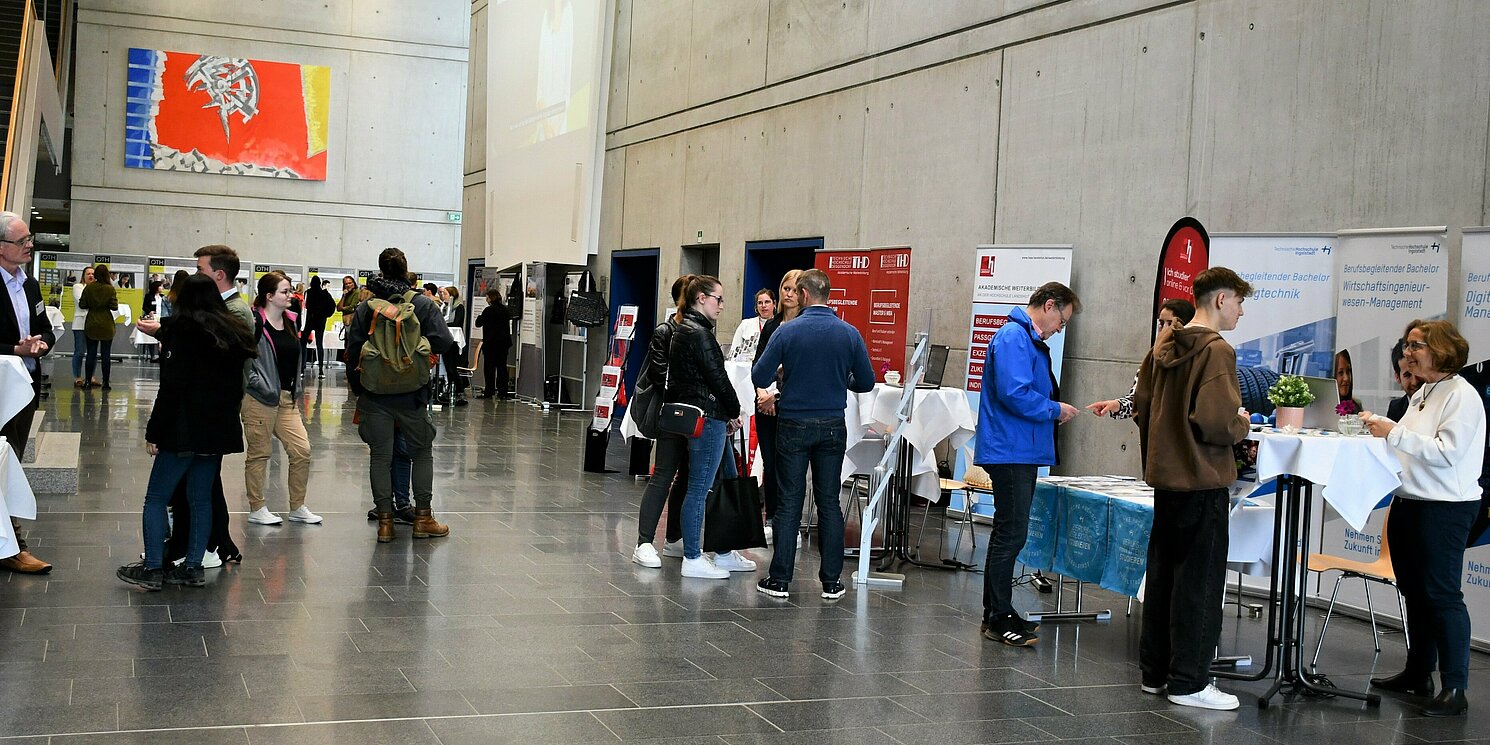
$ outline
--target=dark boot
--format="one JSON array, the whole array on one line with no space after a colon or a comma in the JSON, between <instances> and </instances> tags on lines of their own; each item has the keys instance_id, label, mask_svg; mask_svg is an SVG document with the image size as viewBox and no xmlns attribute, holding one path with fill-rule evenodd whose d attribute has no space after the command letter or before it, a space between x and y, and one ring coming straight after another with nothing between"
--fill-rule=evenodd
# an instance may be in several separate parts
<instances>
[{"instance_id":1,"label":"dark boot","mask_svg":"<svg viewBox=\"0 0 1490 745\"><path fill-rule=\"evenodd\" d=\"M449 534L449 527L434 520L431 508L415 509L415 519L413 527L413 537L419 539L433 537L443 537Z\"/></svg>"},{"instance_id":2,"label":"dark boot","mask_svg":"<svg viewBox=\"0 0 1490 745\"><path fill-rule=\"evenodd\" d=\"M394 529L393 517L392 513L377 513L377 542L382 543L390 542L394 540Z\"/></svg>"},{"instance_id":3,"label":"dark boot","mask_svg":"<svg viewBox=\"0 0 1490 745\"><path fill-rule=\"evenodd\" d=\"M1421 710L1424 715L1432 717L1440 717L1459 716L1467 714L1468 706L1464 690L1455 688L1444 688L1433 701Z\"/></svg>"},{"instance_id":4,"label":"dark boot","mask_svg":"<svg viewBox=\"0 0 1490 745\"><path fill-rule=\"evenodd\" d=\"M1394 692L1431 697L1434 693L1435 686L1431 674L1419 674L1404 670L1404 671L1392 676L1383 678L1371 678L1370 682L1372 686Z\"/></svg>"}]
</instances>

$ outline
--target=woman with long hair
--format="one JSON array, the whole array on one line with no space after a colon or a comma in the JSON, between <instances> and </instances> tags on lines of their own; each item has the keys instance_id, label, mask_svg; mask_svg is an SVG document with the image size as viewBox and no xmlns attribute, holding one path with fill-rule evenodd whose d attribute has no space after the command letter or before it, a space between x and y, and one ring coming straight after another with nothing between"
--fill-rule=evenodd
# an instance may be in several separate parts
<instances>
[{"instance_id":1,"label":"woman with long hair","mask_svg":"<svg viewBox=\"0 0 1490 745\"><path fill-rule=\"evenodd\" d=\"M85 366L88 380L85 387L101 387L106 390L110 389L111 349L115 331L114 312L118 310L117 292L110 279L109 267L105 264L99 264L94 267L94 282L85 288L79 300L79 307L88 311L84 327L87 345ZM100 356L102 360L102 384L94 375Z\"/></svg>"},{"instance_id":2,"label":"woman with long hair","mask_svg":"<svg viewBox=\"0 0 1490 745\"><path fill-rule=\"evenodd\" d=\"M509 375L507 361L512 343L511 316L499 288L493 284L487 292L487 304L473 324L483 329L483 341L481 351L484 381L484 390L477 398L508 397Z\"/></svg>"},{"instance_id":3,"label":"woman with long hair","mask_svg":"<svg viewBox=\"0 0 1490 745\"><path fill-rule=\"evenodd\" d=\"M243 394L242 379L244 361L257 355L250 333L227 309L211 278L194 274L183 283L173 315L161 322L145 321L146 331L160 340L165 351L161 366L160 389L147 424L146 448L155 459L146 488L142 522L145 558L140 562L119 567L115 575L121 580L156 592L164 583L204 586L202 563L211 522L211 489L221 466L222 456L244 450L238 411ZM191 507L188 548L183 564L168 572L164 568L164 541L167 530L166 502L184 478Z\"/></svg>"},{"instance_id":4,"label":"woman with long hair","mask_svg":"<svg viewBox=\"0 0 1490 745\"><path fill-rule=\"evenodd\" d=\"M715 336L715 327L725 302L720 283L712 276L702 275L691 278L678 301L676 317L677 326L671 336L664 402L693 405L702 411L704 418L703 432L700 436L687 438L688 468L687 490L681 515L684 547L682 573L685 577L724 579L733 571L755 571L755 563L735 551L709 558L702 553L702 531L705 500L715 481L724 452L725 438L741 426L739 401L725 368L723 354Z\"/></svg>"},{"instance_id":5,"label":"woman with long hair","mask_svg":"<svg viewBox=\"0 0 1490 745\"><path fill-rule=\"evenodd\" d=\"M86 346L86 336L85 332L86 314L80 313L81 307L80 303L81 297L87 286L95 281L95 267L89 266L84 268L80 281L74 283L72 287L74 302L74 312L72 324L72 332L74 347L72 355L72 372L75 379L74 386L82 389L86 384L86 380L83 376L83 368Z\"/></svg>"},{"instance_id":6,"label":"woman with long hair","mask_svg":"<svg viewBox=\"0 0 1490 745\"><path fill-rule=\"evenodd\" d=\"M301 351L293 313L289 311L293 291L288 276L279 271L270 271L259 279L253 304L257 358L250 367L246 393L241 406L241 415L246 443L245 489L249 502L248 522L265 525L281 524L282 519L266 507L263 491L274 436L279 439L287 455L289 521L309 524L318 524L323 520L304 505L310 470L310 444L305 426L296 403L301 359Z\"/></svg>"},{"instance_id":7,"label":"woman with long hair","mask_svg":"<svg viewBox=\"0 0 1490 745\"><path fill-rule=\"evenodd\" d=\"M756 415L754 419L762 461L762 495L764 503L766 524L765 529L768 542L774 537L771 521L775 514L778 502L776 471L777 418L775 414L775 405L779 392L774 385L768 389L756 389ZM756 344L753 361L757 360L780 325L797 317L801 311L800 297L797 291L796 282L803 270L790 270L783 277L779 286L777 309L774 317L763 326Z\"/></svg>"},{"instance_id":8,"label":"woman with long hair","mask_svg":"<svg viewBox=\"0 0 1490 745\"><path fill-rule=\"evenodd\" d=\"M468 405L465 395L466 384L459 372L458 368L466 366L466 347L459 345L453 345L441 357L447 379L453 387L453 404L457 406ZM464 331L467 313L465 304L461 301L459 289L453 285L439 289L438 298L444 305L444 314L447 326L453 331L458 329Z\"/></svg>"}]
</instances>

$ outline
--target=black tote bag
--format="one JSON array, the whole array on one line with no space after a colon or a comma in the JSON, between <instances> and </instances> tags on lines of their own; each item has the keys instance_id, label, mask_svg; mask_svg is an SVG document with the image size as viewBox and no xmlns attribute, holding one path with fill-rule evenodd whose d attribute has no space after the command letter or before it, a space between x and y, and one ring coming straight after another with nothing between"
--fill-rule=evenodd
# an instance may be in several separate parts
<instances>
[{"instance_id":1,"label":"black tote bag","mask_svg":"<svg viewBox=\"0 0 1490 745\"><path fill-rule=\"evenodd\" d=\"M743 463L737 460L737 478L721 479L719 490L706 501L705 512L703 550L718 553L725 553L736 550L766 547L759 485L754 476L746 474ZM743 437L744 427L741 431L741 449L748 447L748 441ZM736 457L735 448L731 447L727 457Z\"/></svg>"}]
</instances>

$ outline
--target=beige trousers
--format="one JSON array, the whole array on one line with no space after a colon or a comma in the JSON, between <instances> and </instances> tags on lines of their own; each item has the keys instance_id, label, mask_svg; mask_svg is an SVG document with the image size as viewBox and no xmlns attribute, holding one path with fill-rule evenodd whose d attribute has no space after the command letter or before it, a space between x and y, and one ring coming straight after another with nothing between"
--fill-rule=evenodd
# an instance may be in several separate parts
<instances>
[{"instance_id":1,"label":"beige trousers","mask_svg":"<svg viewBox=\"0 0 1490 745\"><path fill-rule=\"evenodd\" d=\"M304 423L294 401L288 392L282 391L278 407L265 406L246 394L240 407L246 446L245 486L251 510L257 510L265 505L263 489L272 449L272 437L278 437L288 457L289 510L293 511L304 504L310 471L310 445Z\"/></svg>"}]
</instances>

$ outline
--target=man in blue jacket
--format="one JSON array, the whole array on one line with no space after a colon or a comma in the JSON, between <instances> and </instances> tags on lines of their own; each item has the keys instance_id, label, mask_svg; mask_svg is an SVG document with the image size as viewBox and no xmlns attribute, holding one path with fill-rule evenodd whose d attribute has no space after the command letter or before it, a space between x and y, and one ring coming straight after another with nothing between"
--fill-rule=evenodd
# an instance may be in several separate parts
<instances>
[{"instance_id":1,"label":"man in blue jacket","mask_svg":"<svg viewBox=\"0 0 1490 745\"><path fill-rule=\"evenodd\" d=\"M768 577L757 582L759 593L786 599L794 571L797 531L805 498L807 470L811 466L820 532L822 599L838 599L847 591L841 581L845 535L844 518L839 499L847 433L844 415L848 391L867 392L874 389L875 377L863 339L855 328L837 317L827 303L831 284L825 272L814 269L801 273L795 286L803 309L798 317L778 328L751 370L756 389L765 389L775 380L779 366L782 376L776 409L778 418L777 453L778 506L774 516L774 551Z\"/></svg>"},{"instance_id":2,"label":"man in blue jacket","mask_svg":"<svg viewBox=\"0 0 1490 745\"><path fill-rule=\"evenodd\" d=\"M984 587L984 637L1013 646L1030 646L1037 642L1036 625L1020 617L1013 608L1011 582L1014 563L1027 538L1029 515L1039 467L1056 464L1055 428L1078 415L1076 407L1060 401L1046 340L1063 330L1081 306L1072 289L1055 281L1036 289L1025 308L1015 308L989 344L984 367L974 463L989 473L995 500L995 513L986 557Z\"/></svg>"}]
</instances>

